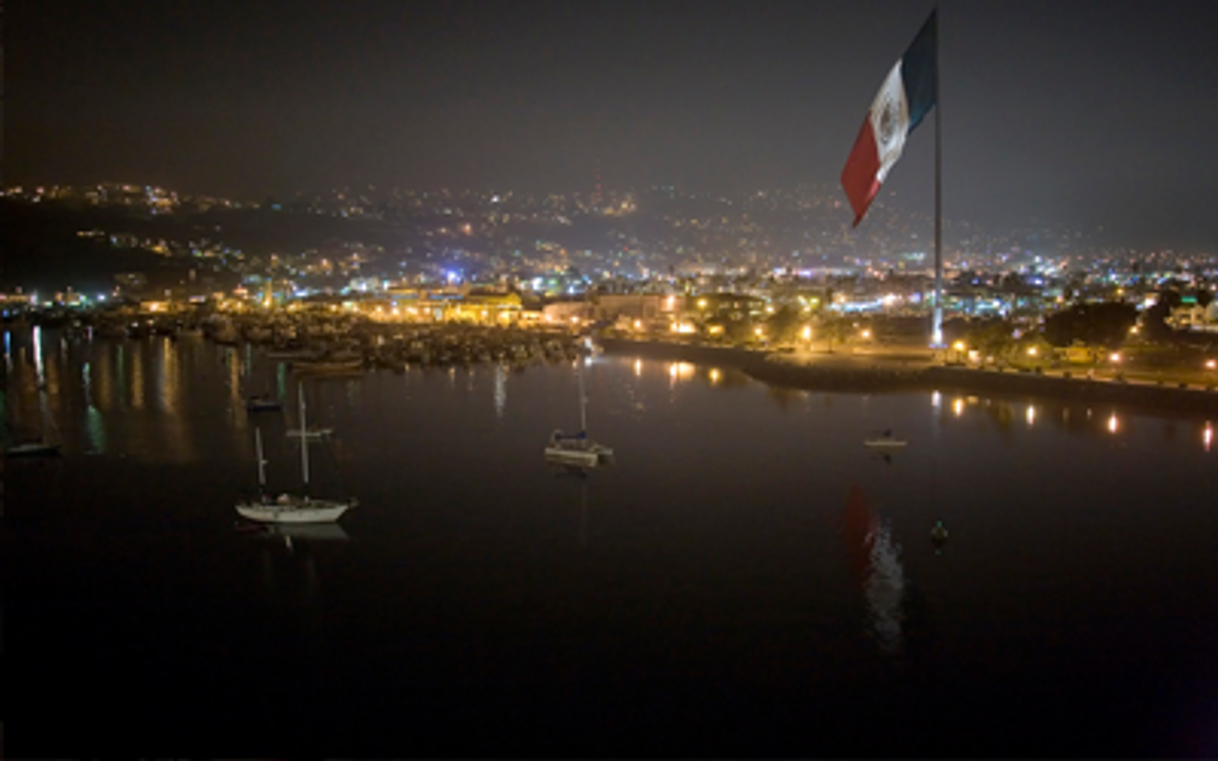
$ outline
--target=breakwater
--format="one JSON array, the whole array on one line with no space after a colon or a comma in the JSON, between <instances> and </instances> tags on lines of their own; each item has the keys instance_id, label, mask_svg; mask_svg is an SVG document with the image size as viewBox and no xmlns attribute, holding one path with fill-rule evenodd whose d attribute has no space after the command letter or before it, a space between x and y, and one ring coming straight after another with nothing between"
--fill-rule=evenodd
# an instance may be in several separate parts
<instances>
[{"instance_id":1,"label":"breakwater","mask_svg":"<svg viewBox=\"0 0 1218 761\"><path fill-rule=\"evenodd\" d=\"M919 390L1014 396L1046 397L1086 403L1106 403L1138 408L1218 415L1218 391L1195 385L1187 387L1068 378L1013 371L997 371L933 365L912 366L880 359L857 357L835 361L793 362L791 355L775 354L736 348L700 346L674 343L633 341L624 339L603 339L601 343L607 353L632 355L655 359L713 364L738 368L756 380L778 386L808 390L854 393L874 393Z\"/></svg>"}]
</instances>

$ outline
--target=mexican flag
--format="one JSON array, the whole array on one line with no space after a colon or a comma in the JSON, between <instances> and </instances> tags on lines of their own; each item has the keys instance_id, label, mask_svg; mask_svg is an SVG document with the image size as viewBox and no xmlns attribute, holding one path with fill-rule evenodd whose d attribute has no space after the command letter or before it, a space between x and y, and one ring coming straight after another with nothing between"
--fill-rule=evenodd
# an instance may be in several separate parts
<instances>
[{"instance_id":1,"label":"mexican flag","mask_svg":"<svg viewBox=\"0 0 1218 761\"><path fill-rule=\"evenodd\" d=\"M892 68L880 89L860 130L841 176L841 181L855 214L854 227L860 223L889 172L899 158L908 137L935 105L937 85L937 29L936 12L932 12L913 42Z\"/></svg>"}]
</instances>

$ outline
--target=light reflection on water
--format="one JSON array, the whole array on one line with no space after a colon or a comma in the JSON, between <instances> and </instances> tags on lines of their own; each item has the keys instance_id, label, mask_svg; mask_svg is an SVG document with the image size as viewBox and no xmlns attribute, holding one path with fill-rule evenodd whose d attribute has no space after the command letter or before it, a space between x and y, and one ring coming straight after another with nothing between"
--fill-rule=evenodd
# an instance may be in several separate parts
<instances>
[{"instance_id":1,"label":"light reflection on water","mask_svg":"<svg viewBox=\"0 0 1218 761\"><path fill-rule=\"evenodd\" d=\"M1156 701L1169 700L1184 671L1161 659L1191 659L1214 674L1208 611L1195 605L1218 594L1208 568L1215 526L1211 422L1054 402L920 393L864 396L770 389L731 369L603 356L583 367L591 428L618 453L615 464L578 479L548 471L539 454L545 438L577 415L578 377L566 363L528 368L509 379L503 366L432 370L304 382L312 423L337 430L331 460L319 448L317 488L332 488L341 474L362 502L341 525L283 528L247 537L231 530L233 493L255 482L247 398L274 378L287 410L257 418L279 485L299 485L298 451L286 437L297 376L256 352L156 341L120 344L99 341L41 355L60 381L48 394L65 436L65 499L44 505L50 531L112 537L80 556L115 587L114 606L153 631L166 603L145 602L145 579L173 578L200 608L201 636L221 651L242 649L251 631L305 633L336 644L324 657L338 671L366 673L354 652L372 652L413 683L403 651L418 639L459 642L458 631L485 643L512 640L517 651L492 653L544 675L556 650L607 650L580 663L587 670L645 663L659 683L693 671L729 686L754 663L741 653L764 653L792 683L847 685L859 706L889 693L884 667L901 667L918 697L969 678L987 699L1008 687L1013 659L1029 664L1028 684L1045 682L1082 702L1103 702L1112 662L1130 669L1122 641L1158 654L1146 673ZM35 369L27 338L13 339L12 403L36 410ZM881 423L911 443L886 458L864 450L861 439ZM468 655L455 644L436 645L441 683ZM940 518L952 530L951 550L938 554L927 533ZM352 684L371 696L387 686L372 674ZM258 680L262 661L235 658ZM807 701L811 693L795 691L783 703ZM127 530L105 532L113 519Z\"/></svg>"},{"instance_id":2,"label":"light reflection on water","mask_svg":"<svg viewBox=\"0 0 1218 761\"><path fill-rule=\"evenodd\" d=\"M65 417L66 428L82 431L80 449L105 452L107 432L117 424L125 430L142 430L149 441L160 440L158 457L190 461L202 449L199 405L223 388L228 393L224 411L233 442L245 448L248 428L245 398L268 390L257 378L272 378L281 399L287 397L292 375L286 363L269 361L251 348L217 347L201 342L174 342L166 338L143 342L95 341L77 348L77 342L67 342L67 349L46 351L44 344L58 348L62 340L54 333L34 329L24 336L5 331L6 358L11 364L12 414L30 421L38 387L44 387L52 415ZM590 416L644 420L655 414L647 400L656 390L656 369L664 376L669 405L679 404L683 387L729 390L757 386L737 371L685 363L599 357L585 365L587 379L606 372L613 376L611 385L590 393ZM1097 411L1056 402L1021 403L970 396L954 396L945 412L941 393L936 391L928 396L934 424L929 433L937 441L942 423L966 423L981 414L1006 437L1014 436L1013 422L1022 417L1024 431L1032 433L1047 425L1069 433L1103 433L1126 442L1146 427L1140 420L1117 410ZM459 371L463 382L457 386L458 368L444 369L451 390L467 396L488 395L496 419L508 418L508 369L494 365ZM338 415L346 415L380 401L363 400L366 384L406 383L406 376L430 376L427 370L390 378L387 374L365 378L310 381L343 389ZM849 395L822 394L769 388L764 391L786 413L827 414L836 398L849 399ZM872 395L857 397L867 421L888 428L888 397L878 396L880 407L871 412ZM1198 422L1196 440L1203 452L1212 450L1213 430ZM210 368L223 369L223 378L217 378ZM131 419L114 417L130 410ZM75 443L66 441L69 453ZM624 365L627 374L616 373Z\"/></svg>"},{"instance_id":3,"label":"light reflection on water","mask_svg":"<svg viewBox=\"0 0 1218 761\"><path fill-rule=\"evenodd\" d=\"M494 366L494 405L496 417L500 420L503 419L507 401L507 370L501 363Z\"/></svg>"}]
</instances>

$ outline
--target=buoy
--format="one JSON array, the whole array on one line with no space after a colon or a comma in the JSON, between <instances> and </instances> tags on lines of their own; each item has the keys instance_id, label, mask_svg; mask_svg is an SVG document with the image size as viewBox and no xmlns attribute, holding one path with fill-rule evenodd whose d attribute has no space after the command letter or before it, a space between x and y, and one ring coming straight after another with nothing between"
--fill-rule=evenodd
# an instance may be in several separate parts
<instances>
[{"instance_id":1,"label":"buoy","mask_svg":"<svg viewBox=\"0 0 1218 761\"><path fill-rule=\"evenodd\" d=\"M932 528L930 533L932 542L936 547L940 547L945 544L948 538L948 531L943 525L942 521L937 521L935 526Z\"/></svg>"}]
</instances>

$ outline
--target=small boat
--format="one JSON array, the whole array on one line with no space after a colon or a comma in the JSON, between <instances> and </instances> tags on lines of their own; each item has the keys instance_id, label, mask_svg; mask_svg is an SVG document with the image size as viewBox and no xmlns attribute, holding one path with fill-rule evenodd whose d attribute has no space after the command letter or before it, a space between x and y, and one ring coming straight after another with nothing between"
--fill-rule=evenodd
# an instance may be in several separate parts
<instances>
[{"instance_id":1,"label":"small boat","mask_svg":"<svg viewBox=\"0 0 1218 761\"><path fill-rule=\"evenodd\" d=\"M8 447L4 451L5 456L10 458L27 457L46 457L58 455L62 444L40 440L18 444Z\"/></svg>"},{"instance_id":2,"label":"small boat","mask_svg":"<svg viewBox=\"0 0 1218 761\"><path fill-rule=\"evenodd\" d=\"M546 459L557 463L577 465L583 467L594 467L612 457L612 449L599 444L587 438L586 432L582 431L575 435L567 435L556 429L552 434L549 444L545 447L544 454Z\"/></svg>"},{"instance_id":3,"label":"small boat","mask_svg":"<svg viewBox=\"0 0 1218 761\"><path fill-rule=\"evenodd\" d=\"M298 428L296 429L288 429L285 434L291 438L296 438L319 439L329 437L333 432L333 428L316 428L304 430Z\"/></svg>"},{"instance_id":4,"label":"small boat","mask_svg":"<svg viewBox=\"0 0 1218 761\"><path fill-rule=\"evenodd\" d=\"M265 394L251 397L247 400L247 411L252 412L263 412L278 411L282 409L282 402Z\"/></svg>"},{"instance_id":5,"label":"small boat","mask_svg":"<svg viewBox=\"0 0 1218 761\"><path fill-rule=\"evenodd\" d=\"M882 449L903 448L908 444L905 440L898 439L893 436L890 429L880 434L869 437L864 440L864 446L868 448Z\"/></svg>"},{"instance_id":6,"label":"small boat","mask_svg":"<svg viewBox=\"0 0 1218 761\"><path fill-rule=\"evenodd\" d=\"M268 359L284 360L307 361L317 361L325 355L320 351L304 349L275 349L277 350L268 351L266 355Z\"/></svg>"},{"instance_id":7,"label":"small boat","mask_svg":"<svg viewBox=\"0 0 1218 761\"><path fill-rule=\"evenodd\" d=\"M308 457L309 443L307 439L301 440L301 461L303 489L301 494L281 494L277 497L271 497L266 492L265 464L260 429L255 427L256 455L258 463L259 497L255 500L244 500L234 505L241 518L260 523L310 524L335 522L348 510L357 506L359 502L353 498L342 500L318 499L309 496L309 461ZM301 424L303 430L307 430L303 387L299 392Z\"/></svg>"},{"instance_id":8,"label":"small boat","mask_svg":"<svg viewBox=\"0 0 1218 761\"><path fill-rule=\"evenodd\" d=\"M293 371L304 373L321 373L330 374L363 373L363 362L360 358L355 360L331 361L324 360L308 361L293 361L292 366Z\"/></svg>"},{"instance_id":9,"label":"small boat","mask_svg":"<svg viewBox=\"0 0 1218 761\"><path fill-rule=\"evenodd\" d=\"M587 398L584 391L582 364L578 364L578 368L581 420L580 433L571 436L559 430L553 431L544 452L545 458L552 462L590 468L611 460L614 452L610 447L597 443L587 436L586 412Z\"/></svg>"}]
</instances>

